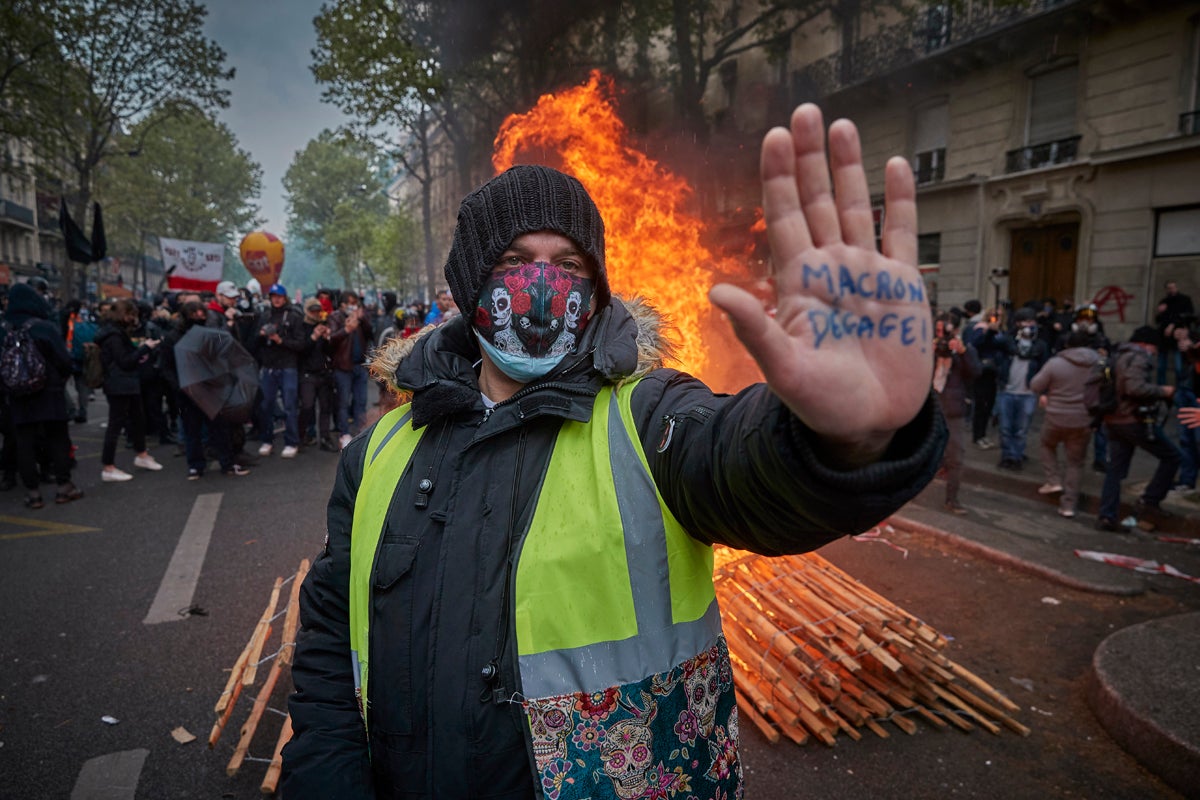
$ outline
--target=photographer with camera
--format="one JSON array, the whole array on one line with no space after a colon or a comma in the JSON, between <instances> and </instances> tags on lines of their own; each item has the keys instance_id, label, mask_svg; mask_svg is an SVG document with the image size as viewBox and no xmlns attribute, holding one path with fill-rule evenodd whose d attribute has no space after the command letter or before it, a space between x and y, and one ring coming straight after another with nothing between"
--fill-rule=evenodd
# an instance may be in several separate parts
<instances>
[{"instance_id":1,"label":"photographer with camera","mask_svg":"<svg viewBox=\"0 0 1200 800\"><path fill-rule=\"evenodd\" d=\"M1013 334L1002 338L1004 348L1003 359L997 362L997 385L1000 390L997 399L1001 439L1001 458L998 467L1017 471L1023 469L1025 459L1026 439L1036 404L1036 397L1029 385L1031 379L1042 367L1049 356L1049 348L1038 336L1038 326L1034 309L1023 307L1015 312Z\"/></svg>"},{"instance_id":2,"label":"photographer with camera","mask_svg":"<svg viewBox=\"0 0 1200 800\"><path fill-rule=\"evenodd\" d=\"M947 422L949 436L942 463L946 481L945 498L945 509L959 515L968 513L958 502L964 459L966 426L966 418L970 408L969 399L972 385L982 372L980 360L974 347L964 343L960 335L961 319L956 313L940 313L935 321L934 362L933 388Z\"/></svg>"},{"instance_id":3,"label":"photographer with camera","mask_svg":"<svg viewBox=\"0 0 1200 800\"><path fill-rule=\"evenodd\" d=\"M1175 396L1175 386L1154 383L1155 359L1162 342L1160 333L1155 327L1143 326L1135 330L1129 342L1118 347L1114 371L1119 405L1115 412L1105 417L1104 426L1109 444L1109 463L1102 491L1097 529L1108 531L1122 531L1117 519L1119 510L1121 483L1127 475L1135 448L1141 448L1158 459L1158 466L1135 506L1135 513L1161 517L1171 516L1160 505L1170 488L1181 459L1178 449L1164 435L1158 416L1158 403L1163 400L1169 401Z\"/></svg>"},{"instance_id":4,"label":"photographer with camera","mask_svg":"<svg viewBox=\"0 0 1200 800\"><path fill-rule=\"evenodd\" d=\"M260 456L269 456L273 449L275 404L277 396L281 395L285 417L284 447L280 455L284 458L295 457L300 443L298 418L299 410L299 358L306 345L306 337L302 315L289 301L285 287L277 283L268 288L270 306L260 313L255 321L258 331L258 350L256 354L260 365L260 386L262 393L260 412Z\"/></svg>"}]
</instances>

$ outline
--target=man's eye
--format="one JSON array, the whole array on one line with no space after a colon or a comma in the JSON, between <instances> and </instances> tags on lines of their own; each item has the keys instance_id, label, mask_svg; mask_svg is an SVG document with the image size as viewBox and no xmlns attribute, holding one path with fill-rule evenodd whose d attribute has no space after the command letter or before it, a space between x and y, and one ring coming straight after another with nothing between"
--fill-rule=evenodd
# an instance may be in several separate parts
<instances>
[{"instance_id":1,"label":"man's eye","mask_svg":"<svg viewBox=\"0 0 1200 800\"><path fill-rule=\"evenodd\" d=\"M500 265L503 266L514 267L519 266L523 263L520 257L513 255L501 257Z\"/></svg>"},{"instance_id":2,"label":"man's eye","mask_svg":"<svg viewBox=\"0 0 1200 800\"><path fill-rule=\"evenodd\" d=\"M564 269L570 272L577 272L583 267L579 262L569 259L566 260L561 262L558 266L562 269Z\"/></svg>"}]
</instances>

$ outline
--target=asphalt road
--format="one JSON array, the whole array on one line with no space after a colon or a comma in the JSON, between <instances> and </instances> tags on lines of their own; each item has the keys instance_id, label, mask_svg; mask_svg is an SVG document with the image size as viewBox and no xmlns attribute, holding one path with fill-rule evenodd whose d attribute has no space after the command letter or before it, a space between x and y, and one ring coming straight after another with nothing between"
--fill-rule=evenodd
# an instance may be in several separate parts
<instances>
[{"instance_id":1,"label":"asphalt road","mask_svg":"<svg viewBox=\"0 0 1200 800\"><path fill-rule=\"evenodd\" d=\"M267 763L250 759L233 778L224 774L251 699L244 697L216 749L205 748L216 698L266 603L275 577L291 575L302 558L316 555L323 539L324 510L337 456L306 449L296 460L267 459L243 479L210 474L198 482L185 481L183 461L169 448L152 448L167 468L123 484L99 483L100 425L72 426L80 452L79 483L88 494L81 502L32 512L22 507L20 490L0 495L0 799L70 798L83 787L133 780L137 792L92 797L181 798L256 798ZM749 724L742 726L747 797L768 800L869 796L879 798L1148 798L1176 796L1110 740L1086 706L1083 686L1092 652L1109 633L1138 621L1200 608L1200 593L1155 577L1146 594L1124 598L1069 590L947 547L941 539L897 532L888 538L907 553L876 543L842 540L821 552L879 592L953 638L949 655L999 688L1023 708L1016 717L1033 730L1030 736L935 730L923 722L912 737L895 728L885 741L868 732L859 743L840 738L837 746L769 744ZM178 587L182 580L168 569L184 535L204 528L203 508L216 509L194 590L177 619L147 625L145 620L164 584ZM269 709L249 752L253 759L269 758L281 717ZM181 745L170 734L180 726L199 738ZM286 685L273 694L270 707L283 709ZM133 453L123 449L117 463L126 466Z\"/></svg>"}]
</instances>

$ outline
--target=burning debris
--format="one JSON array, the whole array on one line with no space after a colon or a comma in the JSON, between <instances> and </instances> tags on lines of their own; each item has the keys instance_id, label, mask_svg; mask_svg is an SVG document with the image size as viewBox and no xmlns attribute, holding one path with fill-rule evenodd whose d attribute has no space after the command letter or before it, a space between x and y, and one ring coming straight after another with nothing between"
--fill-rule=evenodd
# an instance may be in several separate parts
<instances>
[{"instance_id":1,"label":"burning debris","mask_svg":"<svg viewBox=\"0 0 1200 800\"><path fill-rule=\"evenodd\" d=\"M732 661L739 711L775 743L781 734L802 745L812 737L832 746L839 731L858 741L863 727L886 739L890 733L881 723L889 722L909 734L916 732L915 714L941 729L953 725L967 732L977 725L998 734L1002 725L1024 736L1031 731L1008 715L1020 708L977 676L941 654L948 641L938 633L814 553L771 559L718 547L715 582Z\"/></svg>"}]
</instances>

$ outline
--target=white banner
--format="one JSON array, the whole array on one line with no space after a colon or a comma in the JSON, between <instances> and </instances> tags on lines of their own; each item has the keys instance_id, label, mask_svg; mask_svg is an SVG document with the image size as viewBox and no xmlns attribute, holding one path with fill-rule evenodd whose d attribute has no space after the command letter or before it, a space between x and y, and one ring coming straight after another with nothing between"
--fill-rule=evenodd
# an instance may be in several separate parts
<instances>
[{"instance_id":1,"label":"white banner","mask_svg":"<svg viewBox=\"0 0 1200 800\"><path fill-rule=\"evenodd\" d=\"M168 286L173 289L213 290L218 282L222 280L224 265L224 244L188 241L159 237L160 247L164 269L168 276Z\"/></svg>"}]
</instances>

